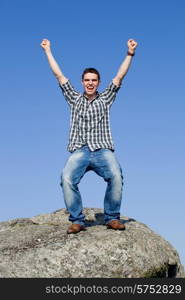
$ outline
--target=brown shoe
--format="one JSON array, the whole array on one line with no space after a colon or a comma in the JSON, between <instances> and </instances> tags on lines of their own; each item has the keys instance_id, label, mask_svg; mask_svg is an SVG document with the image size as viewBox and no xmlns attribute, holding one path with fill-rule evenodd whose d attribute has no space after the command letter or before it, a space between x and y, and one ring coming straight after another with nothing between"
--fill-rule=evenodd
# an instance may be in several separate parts
<instances>
[{"instance_id":1,"label":"brown shoe","mask_svg":"<svg viewBox=\"0 0 185 300\"><path fill-rule=\"evenodd\" d=\"M107 225L108 230L109 229L120 230L124 230L125 229L125 225L123 224L118 220L114 220L110 221Z\"/></svg>"},{"instance_id":2,"label":"brown shoe","mask_svg":"<svg viewBox=\"0 0 185 300\"><path fill-rule=\"evenodd\" d=\"M75 223L71 224L68 228L67 233L69 234L74 233L74 234L79 232L83 230L86 230L85 227L79 224L76 224Z\"/></svg>"}]
</instances>

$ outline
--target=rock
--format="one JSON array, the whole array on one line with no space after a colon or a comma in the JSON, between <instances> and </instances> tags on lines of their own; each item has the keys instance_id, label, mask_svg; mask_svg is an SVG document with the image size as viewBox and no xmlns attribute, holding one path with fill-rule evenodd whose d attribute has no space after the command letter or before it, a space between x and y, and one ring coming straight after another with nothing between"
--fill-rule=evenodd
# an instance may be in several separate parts
<instances>
[{"instance_id":1,"label":"rock","mask_svg":"<svg viewBox=\"0 0 185 300\"><path fill-rule=\"evenodd\" d=\"M185 277L184 269L180 261L177 251L168 242L145 225L133 219L126 217L120 217L125 224L127 230L121 231L108 230L104 224L102 210L93 208L85 208L84 212L86 216L86 222L87 230L74 235L67 235L66 230L69 224L68 218L68 214L64 208L49 214L45 214L26 219L17 219L4 222L0 222L0 278L10 277L37 278L41 277L58 278L93 278L97 277L106 278L137 278L156 277L160 278L165 277Z\"/></svg>"}]
</instances>

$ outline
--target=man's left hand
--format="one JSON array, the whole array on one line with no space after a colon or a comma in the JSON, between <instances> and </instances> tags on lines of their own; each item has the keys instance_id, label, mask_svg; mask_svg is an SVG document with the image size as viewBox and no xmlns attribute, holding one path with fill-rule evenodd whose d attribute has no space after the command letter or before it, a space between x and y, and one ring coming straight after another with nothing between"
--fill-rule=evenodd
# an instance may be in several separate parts
<instances>
[{"instance_id":1,"label":"man's left hand","mask_svg":"<svg viewBox=\"0 0 185 300\"><path fill-rule=\"evenodd\" d=\"M127 43L128 49L130 53L134 53L137 46L137 42L135 40L131 39L129 39Z\"/></svg>"}]
</instances>

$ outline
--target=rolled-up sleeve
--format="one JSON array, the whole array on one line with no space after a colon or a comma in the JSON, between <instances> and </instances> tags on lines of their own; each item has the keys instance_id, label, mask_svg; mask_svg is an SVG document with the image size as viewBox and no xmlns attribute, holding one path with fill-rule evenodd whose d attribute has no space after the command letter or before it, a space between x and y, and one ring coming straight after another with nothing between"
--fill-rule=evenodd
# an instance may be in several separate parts
<instances>
[{"instance_id":1,"label":"rolled-up sleeve","mask_svg":"<svg viewBox=\"0 0 185 300\"><path fill-rule=\"evenodd\" d=\"M69 80L64 84L59 83L59 86L61 89L65 98L70 105L74 104L77 98L79 97L80 93L76 91L72 85L71 84Z\"/></svg>"},{"instance_id":2,"label":"rolled-up sleeve","mask_svg":"<svg viewBox=\"0 0 185 300\"><path fill-rule=\"evenodd\" d=\"M116 86L113 82L113 80L106 89L101 93L101 97L106 104L111 105L115 99L116 95L116 94L119 90L121 86Z\"/></svg>"}]
</instances>

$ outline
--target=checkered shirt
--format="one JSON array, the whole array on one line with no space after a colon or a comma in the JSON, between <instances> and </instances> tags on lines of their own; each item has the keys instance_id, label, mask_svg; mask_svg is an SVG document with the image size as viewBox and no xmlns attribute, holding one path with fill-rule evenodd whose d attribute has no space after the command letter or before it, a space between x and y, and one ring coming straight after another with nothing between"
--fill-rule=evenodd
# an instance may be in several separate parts
<instances>
[{"instance_id":1,"label":"checkered shirt","mask_svg":"<svg viewBox=\"0 0 185 300\"><path fill-rule=\"evenodd\" d=\"M110 108L115 99L116 94L120 87L117 87L112 81L109 85L103 92L97 94L95 98L90 102L85 95L86 94L81 94L74 89L69 80L64 84L59 84L64 96L68 103L70 107L71 111L71 118L70 122L71 124L69 142L68 147L68 151L72 152L80 148L84 145L88 145L91 151L94 151L98 149L105 148L110 149L114 151L114 146L111 133L110 126Z\"/></svg>"}]
</instances>

